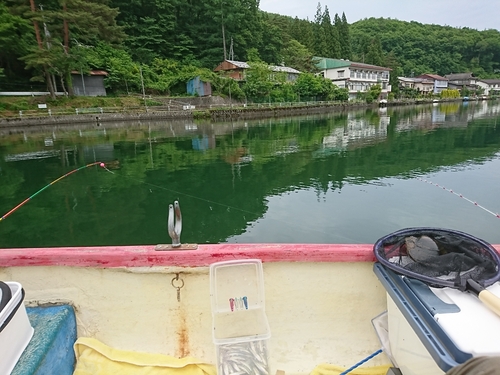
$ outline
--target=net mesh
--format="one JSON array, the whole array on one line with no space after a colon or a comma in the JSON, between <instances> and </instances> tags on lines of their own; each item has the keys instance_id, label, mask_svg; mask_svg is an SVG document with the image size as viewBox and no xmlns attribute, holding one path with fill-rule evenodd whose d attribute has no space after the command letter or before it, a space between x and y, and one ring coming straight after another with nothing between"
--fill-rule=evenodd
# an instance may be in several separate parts
<instances>
[{"instance_id":1,"label":"net mesh","mask_svg":"<svg viewBox=\"0 0 500 375\"><path fill-rule=\"evenodd\" d=\"M381 263L399 273L422 280L433 286L442 287L453 287L465 290L467 279L472 279L484 286L490 285L500 279L499 268L500 259L495 249L486 242L464 233L450 230L429 228L412 228L396 232L380 239L374 246L375 256Z\"/></svg>"}]
</instances>

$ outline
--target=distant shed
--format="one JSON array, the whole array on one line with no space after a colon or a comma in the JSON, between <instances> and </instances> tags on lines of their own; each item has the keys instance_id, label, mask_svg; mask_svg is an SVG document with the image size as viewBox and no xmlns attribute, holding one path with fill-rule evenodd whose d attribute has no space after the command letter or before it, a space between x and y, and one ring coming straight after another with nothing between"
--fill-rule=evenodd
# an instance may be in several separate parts
<instances>
[{"instance_id":1,"label":"distant shed","mask_svg":"<svg viewBox=\"0 0 500 375\"><path fill-rule=\"evenodd\" d=\"M238 81L242 81L245 80L245 71L251 67L245 62L230 60L225 60L219 64L214 70L216 72L224 72L231 78Z\"/></svg>"},{"instance_id":2,"label":"distant shed","mask_svg":"<svg viewBox=\"0 0 500 375\"><path fill-rule=\"evenodd\" d=\"M210 82L205 82L198 76L187 82L187 93L190 95L196 95L200 97L208 96L212 96L212 91Z\"/></svg>"},{"instance_id":3,"label":"distant shed","mask_svg":"<svg viewBox=\"0 0 500 375\"><path fill-rule=\"evenodd\" d=\"M106 90L104 84L104 79L108 74L108 72L101 70L91 70L90 72L81 74L83 72L73 71L71 73L73 86L74 96L106 96Z\"/></svg>"}]
</instances>

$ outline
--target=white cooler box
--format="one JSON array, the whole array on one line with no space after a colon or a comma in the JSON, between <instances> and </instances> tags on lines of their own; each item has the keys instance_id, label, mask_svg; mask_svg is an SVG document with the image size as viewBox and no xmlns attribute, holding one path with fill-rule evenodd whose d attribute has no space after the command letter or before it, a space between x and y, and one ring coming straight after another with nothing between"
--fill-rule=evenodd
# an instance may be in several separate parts
<instances>
[{"instance_id":1,"label":"white cooler box","mask_svg":"<svg viewBox=\"0 0 500 375\"><path fill-rule=\"evenodd\" d=\"M20 283L16 282L0 282L0 374L10 374L15 366L32 337L34 331L30 324L24 304L24 291Z\"/></svg>"},{"instance_id":2,"label":"white cooler box","mask_svg":"<svg viewBox=\"0 0 500 375\"><path fill-rule=\"evenodd\" d=\"M391 357L403 375L442 375L451 368L473 357L482 356L500 356L500 317L483 305L475 295L450 288L430 288L425 284L417 280L398 275L376 262L373 270L387 291L388 329ZM500 282L486 288L500 297Z\"/></svg>"}]
</instances>

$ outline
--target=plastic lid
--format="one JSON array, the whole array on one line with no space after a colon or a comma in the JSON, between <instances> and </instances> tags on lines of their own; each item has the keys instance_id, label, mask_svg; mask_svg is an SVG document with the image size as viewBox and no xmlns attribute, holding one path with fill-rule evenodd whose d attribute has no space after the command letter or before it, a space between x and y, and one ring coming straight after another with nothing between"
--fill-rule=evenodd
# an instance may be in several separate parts
<instances>
[{"instance_id":1,"label":"plastic lid","mask_svg":"<svg viewBox=\"0 0 500 375\"><path fill-rule=\"evenodd\" d=\"M241 310L246 310L258 308L264 309L265 302L262 261L258 259L249 259L247 260L228 261L215 263L210 266L210 277L212 314Z\"/></svg>"},{"instance_id":2,"label":"plastic lid","mask_svg":"<svg viewBox=\"0 0 500 375\"><path fill-rule=\"evenodd\" d=\"M210 285L213 322L213 339L216 344L222 344L270 338L270 331L268 321L265 313L263 271L262 262L258 258L245 260L227 261L215 263L210 266Z\"/></svg>"}]
</instances>

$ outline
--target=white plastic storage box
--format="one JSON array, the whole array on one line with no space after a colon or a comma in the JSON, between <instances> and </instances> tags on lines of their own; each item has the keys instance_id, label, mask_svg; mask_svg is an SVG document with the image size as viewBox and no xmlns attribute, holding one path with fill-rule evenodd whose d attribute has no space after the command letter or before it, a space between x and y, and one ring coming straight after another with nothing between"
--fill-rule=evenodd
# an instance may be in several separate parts
<instances>
[{"instance_id":1,"label":"white plastic storage box","mask_svg":"<svg viewBox=\"0 0 500 375\"><path fill-rule=\"evenodd\" d=\"M500 318L486 307L472 294L449 288L430 288L420 281L396 274L376 262L373 269L375 273L387 291L388 331L391 355L394 365L400 369L403 375L441 375L453 367L464 362L473 357L484 356L500 356ZM500 282L486 288L500 297Z\"/></svg>"},{"instance_id":2,"label":"white plastic storage box","mask_svg":"<svg viewBox=\"0 0 500 375\"><path fill-rule=\"evenodd\" d=\"M16 282L0 282L0 320L0 374L10 374L15 366L32 337L34 331L30 324L24 304L24 292L20 283Z\"/></svg>"},{"instance_id":3,"label":"white plastic storage box","mask_svg":"<svg viewBox=\"0 0 500 375\"><path fill-rule=\"evenodd\" d=\"M248 260L228 261L215 263L210 266L210 284L213 325L212 330L213 340L216 345L218 374L223 375L235 373L248 374L269 374L268 355L268 340L270 336L270 330L265 310L264 284L262 262L256 258Z\"/></svg>"},{"instance_id":4,"label":"white plastic storage box","mask_svg":"<svg viewBox=\"0 0 500 375\"><path fill-rule=\"evenodd\" d=\"M270 374L268 348L268 340L256 340L252 341L236 341L226 344L216 344L217 358L217 371L218 375L228 375L237 374L254 375L252 374L266 375Z\"/></svg>"}]
</instances>

